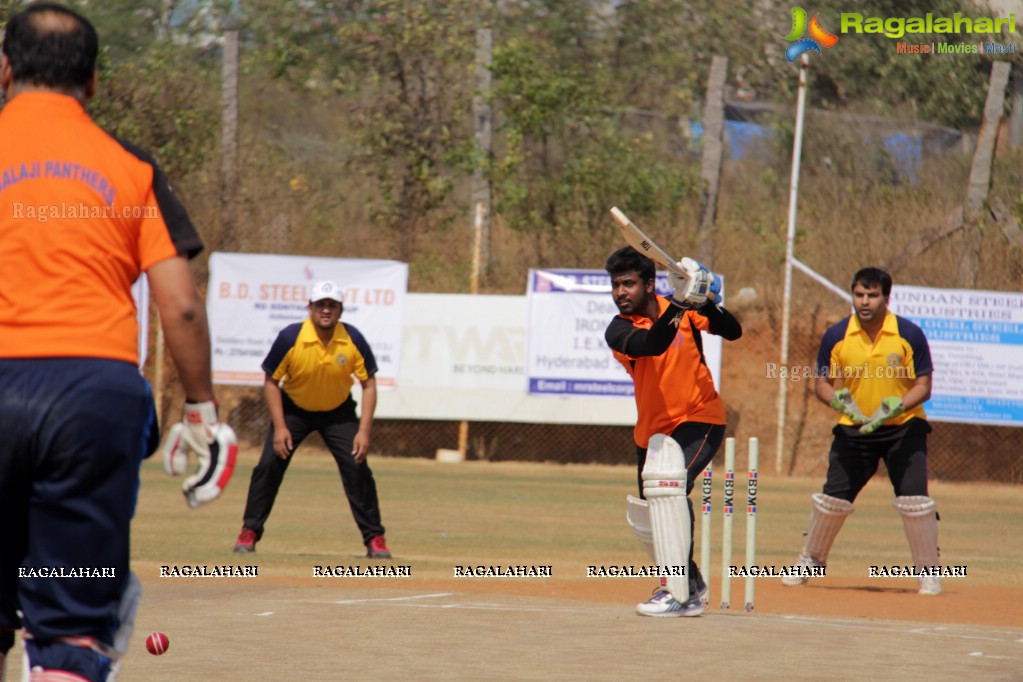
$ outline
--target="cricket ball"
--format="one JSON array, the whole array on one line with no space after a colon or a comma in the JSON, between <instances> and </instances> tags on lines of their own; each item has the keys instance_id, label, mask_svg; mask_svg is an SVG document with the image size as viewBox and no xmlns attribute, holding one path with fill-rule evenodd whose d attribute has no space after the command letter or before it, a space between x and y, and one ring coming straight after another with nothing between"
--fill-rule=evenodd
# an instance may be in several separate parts
<instances>
[{"instance_id":1,"label":"cricket ball","mask_svg":"<svg viewBox=\"0 0 1023 682\"><path fill-rule=\"evenodd\" d=\"M166 652L169 647L169 640L167 636L160 632L154 632L148 636L146 643L146 647L149 653L156 656L161 655Z\"/></svg>"}]
</instances>

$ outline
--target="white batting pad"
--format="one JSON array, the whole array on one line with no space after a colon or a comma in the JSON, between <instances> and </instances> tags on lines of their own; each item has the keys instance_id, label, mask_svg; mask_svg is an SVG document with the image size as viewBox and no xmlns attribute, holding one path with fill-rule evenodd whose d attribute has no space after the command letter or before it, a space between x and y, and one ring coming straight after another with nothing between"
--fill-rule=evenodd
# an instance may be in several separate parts
<instances>
[{"instance_id":1,"label":"white batting pad","mask_svg":"<svg viewBox=\"0 0 1023 682\"><path fill-rule=\"evenodd\" d=\"M656 564L662 567L684 567L687 574L689 551L691 540L689 509L686 498L686 471L684 455L678 443L668 436L657 434L650 439L642 475L644 492L649 508ZM662 586L668 590L677 601L686 602L689 598L689 575L662 577Z\"/></svg>"},{"instance_id":2,"label":"white batting pad","mask_svg":"<svg viewBox=\"0 0 1023 682\"><path fill-rule=\"evenodd\" d=\"M853 504L847 501L820 493L812 495L812 507L805 545L802 554L813 559L821 565L826 565L828 556L833 543L845 520L854 510Z\"/></svg>"},{"instance_id":3,"label":"white batting pad","mask_svg":"<svg viewBox=\"0 0 1023 682\"><path fill-rule=\"evenodd\" d=\"M644 548L652 561L656 562L653 535L649 507L647 501L628 494L627 499L627 518L635 536Z\"/></svg>"},{"instance_id":4,"label":"white batting pad","mask_svg":"<svg viewBox=\"0 0 1023 682\"><path fill-rule=\"evenodd\" d=\"M939 565L938 544L938 530L935 500L926 496L900 496L893 499L893 504L902 516L905 533L910 546L913 561L918 569Z\"/></svg>"}]
</instances>

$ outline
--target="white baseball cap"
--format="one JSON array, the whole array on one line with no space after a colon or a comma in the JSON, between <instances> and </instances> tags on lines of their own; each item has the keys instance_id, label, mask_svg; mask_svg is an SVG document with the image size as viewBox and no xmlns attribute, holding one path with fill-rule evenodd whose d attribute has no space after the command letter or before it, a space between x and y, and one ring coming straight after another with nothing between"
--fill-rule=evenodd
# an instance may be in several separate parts
<instances>
[{"instance_id":1,"label":"white baseball cap","mask_svg":"<svg viewBox=\"0 0 1023 682\"><path fill-rule=\"evenodd\" d=\"M315 282L311 290L310 299L310 303L326 299L330 299L339 302L343 303L343 293L341 289L334 281L327 280Z\"/></svg>"}]
</instances>

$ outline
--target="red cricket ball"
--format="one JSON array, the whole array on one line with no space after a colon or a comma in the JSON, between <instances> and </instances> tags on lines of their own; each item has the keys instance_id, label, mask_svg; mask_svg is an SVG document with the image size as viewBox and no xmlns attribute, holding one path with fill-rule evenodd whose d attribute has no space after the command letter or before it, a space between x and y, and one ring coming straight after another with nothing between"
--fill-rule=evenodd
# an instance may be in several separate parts
<instances>
[{"instance_id":1,"label":"red cricket ball","mask_svg":"<svg viewBox=\"0 0 1023 682\"><path fill-rule=\"evenodd\" d=\"M166 652L169 647L169 640L167 636L160 632L154 632L148 636L146 643L146 647L149 653L153 655L161 655Z\"/></svg>"}]
</instances>

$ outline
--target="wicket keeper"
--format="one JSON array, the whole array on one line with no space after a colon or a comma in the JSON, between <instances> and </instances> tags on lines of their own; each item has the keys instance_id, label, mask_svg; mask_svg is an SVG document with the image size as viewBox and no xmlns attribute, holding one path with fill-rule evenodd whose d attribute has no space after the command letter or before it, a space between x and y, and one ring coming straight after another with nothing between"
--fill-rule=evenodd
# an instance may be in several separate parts
<instances>
[{"instance_id":1,"label":"wicket keeper","mask_svg":"<svg viewBox=\"0 0 1023 682\"><path fill-rule=\"evenodd\" d=\"M913 560L918 570L938 565L936 502L928 496L927 465L927 434L931 432L922 404L930 398L933 368L927 339L919 326L887 310L892 280L886 271L871 266L858 271L850 284L855 312L828 329L823 336L817 357L816 397L842 415L834 429L826 479L821 493L814 494L807 537L797 563L801 566L825 566L832 545L847 516L854 512L853 501L878 468L879 461L884 459L895 494L893 504L901 515ZM922 576L918 577L919 595L936 595L942 592L938 576ZM784 576L783 585L796 586L807 583L807 576ZM844 385L836 391L835 384L840 378Z\"/></svg>"}]
</instances>

